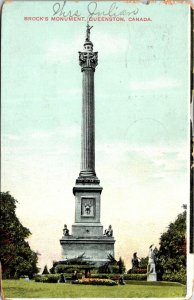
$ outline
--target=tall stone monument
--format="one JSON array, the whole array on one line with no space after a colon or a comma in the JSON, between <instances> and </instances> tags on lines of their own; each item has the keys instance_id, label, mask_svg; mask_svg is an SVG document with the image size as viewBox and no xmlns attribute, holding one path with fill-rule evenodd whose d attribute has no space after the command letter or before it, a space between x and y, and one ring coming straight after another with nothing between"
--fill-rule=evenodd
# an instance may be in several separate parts
<instances>
[{"instance_id":1,"label":"tall stone monument","mask_svg":"<svg viewBox=\"0 0 194 300\"><path fill-rule=\"evenodd\" d=\"M62 249L62 259L64 260L76 257L84 253L86 259L100 265L107 261L107 256L110 254L114 256L114 245L115 241L113 235L111 224L103 235L103 227L100 221L101 205L101 196L102 188L100 185L100 180L97 178L95 170L95 108L94 85L94 76L96 67L98 63L98 52L93 52L93 44L90 39L90 31L93 26L91 27L87 23L86 36L83 52L79 52L79 63L81 67L82 77L82 115L81 138L81 169L75 185L73 189L73 193L75 197L75 221L72 227L72 233L70 234L66 225L64 225L63 236L60 242Z\"/></svg>"}]
</instances>

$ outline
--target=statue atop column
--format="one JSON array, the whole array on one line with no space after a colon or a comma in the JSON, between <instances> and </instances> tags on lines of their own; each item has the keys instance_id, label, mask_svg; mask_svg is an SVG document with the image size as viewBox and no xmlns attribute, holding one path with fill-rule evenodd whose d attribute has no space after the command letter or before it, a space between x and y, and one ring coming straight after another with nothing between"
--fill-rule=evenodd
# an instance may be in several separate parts
<instances>
[{"instance_id":1,"label":"statue atop column","mask_svg":"<svg viewBox=\"0 0 194 300\"><path fill-rule=\"evenodd\" d=\"M81 67L81 69L82 73L85 69L86 68L91 68L94 72L98 62L98 52L93 52L93 44L90 40L90 31L93 26L89 26L88 22L87 24L86 29L86 39L84 45L84 50L83 52L79 51L79 63Z\"/></svg>"},{"instance_id":2,"label":"statue atop column","mask_svg":"<svg viewBox=\"0 0 194 300\"><path fill-rule=\"evenodd\" d=\"M89 26L89 23L87 23L87 24L86 28L87 26L86 31L86 41L90 41L90 30L91 30L93 26Z\"/></svg>"}]
</instances>

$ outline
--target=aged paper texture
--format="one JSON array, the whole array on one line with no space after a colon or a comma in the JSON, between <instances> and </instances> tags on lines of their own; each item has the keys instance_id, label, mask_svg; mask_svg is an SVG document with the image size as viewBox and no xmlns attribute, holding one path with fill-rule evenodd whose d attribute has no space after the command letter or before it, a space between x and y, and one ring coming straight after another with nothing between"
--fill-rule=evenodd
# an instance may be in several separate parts
<instances>
[{"instance_id":1,"label":"aged paper texture","mask_svg":"<svg viewBox=\"0 0 194 300\"><path fill-rule=\"evenodd\" d=\"M135 252L140 262L148 256L150 244L160 250L160 237L169 230L171 224L186 211L187 217L187 287L179 297L191 296L193 275L193 256L189 252L190 222L189 218L190 206L190 107L191 20L189 4L167 5L163 2L145 3L121 1L5 1L2 10L2 192L8 192L18 200L16 214L23 225L31 230L31 235L28 240L31 248L39 254L38 265L42 272L45 265L50 269L54 262L70 258L60 243L61 235L73 237L73 230L80 230L80 236L90 234L86 226L88 221L98 236L98 230L112 229L114 234L114 255L117 261L121 257L124 261L127 273L132 267L132 259ZM77 190L71 193L77 179L82 184L79 174L88 171L89 177L94 175L94 169L102 187L101 202L94 193L89 199L87 194L82 198L76 197ZM95 104L95 113L87 107L82 109L82 97ZM82 49L86 41L91 41L93 49ZM174 262L173 257L169 267L165 269L168 275ZM161 297L156 291L146 297ZM125 297L141 297L139 293L133 295L126 293ZM9 291L9 282L5 281L5 290ZM103 225L94 229L95 222ZM166 297L177 297L173 292ZM80 217L76 205L80 205ZM83 218L86 230L83 234ZM87 71L94 75L85 75ZM82 75L86 83L82 84ZM108 233L103 233L108 240ZM60 297L70 297L65 294ZM124 297L117 295L109 297Z\"/></svg>"}]
</instances>

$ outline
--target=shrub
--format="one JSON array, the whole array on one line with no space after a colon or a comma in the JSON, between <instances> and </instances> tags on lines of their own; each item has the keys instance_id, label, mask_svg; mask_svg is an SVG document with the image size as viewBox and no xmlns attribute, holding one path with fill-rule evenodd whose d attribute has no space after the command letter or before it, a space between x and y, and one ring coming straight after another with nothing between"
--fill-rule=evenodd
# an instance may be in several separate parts
<instances>
[{"instance_id":1,"label":"shrub","mask_svg":"<svg viewBox=\"0 0 194 300\"><path fill-rule=\"evenodd\" d=\"M102 279L110 279L110 274L91 274L91 278Z\"/></svg>"},{"instance_id":2,"label":"shrub","mask_svg":"<svg viewBox=\"0 0 194 300\"><path fill-rule=\"evenodd\" d=\"M107 274L101 273L103 274L91 274L91 278L100 279L105 279L118 280L120 278L120 274L116 273L112 274Z\"/></svg>"},{"instance_id":3,"label":"shrub","mask_svg":"<svg viewBox=\"0 0 194 300\"><path fill-rule=\"evenodd\" d=\"M35 282L41 282L41 275L35 275L34 278Z\"/></svg>"},{"instance_id":4,"label":"shrub","mask_svg":"<svg viewBox=\"0 0 194 300\"><path fill-rule=\"evenodd\" d=\"M78 284L93 285L99 285L114 286L118 284L114 281L109 279L103 279L87 278L83 278L85 279L81 279L71 282L74 284Z\"/></svg>"},{"instance_id":5,"label":"shrub","mask_svg":"<svg viewBox=\"0 0 194 300\"><path fill-rule=\"evenodd\" d=\"M66 280L71 280L72 278L72 272L71 274L67 273L63 273L64 277L65 275Z\"/></svg>"},{"instance_id":6,"label":"shrub","mask_svg":"<svg viewBox=\"0 0 194 300\"><path fill-rule=\"evenodd\" d=\"M142 281L143 280L147 280L147 274L125 274L124 276L124 280L137 280Z\"/></svg>"},{"instance_id":7,"label":"shrub","mask_svg":"<svg viewBox=\"0 0 194 300\"><path fill-rule=\"evenodd\" d=\"M64 265L66 264L58 264L55 268L55 273L69 273L73 274L75 270L82 272L83 271L86 269L93 269L93 266L87 265L88 264L83 265L82 263L82 265L74 264Z\"/></svg>"},{"instance_id":8,"label":"shrub","mask_svg":"<svg viewBox=\"0 0 194 300\"><path fill-rule=\"evenodd\" d=\"M113 274L111 273L119 274L120 272L119 266L117 265L109 265L110 273Z\"/></svg>"},{"instance_id":9,"label":"shrub","mask_svg":"<svg viewBox=\"0 0 194 300\"><path fill-rule=\"evenodd\" d=\"M134 273L137 274L147 274L147 268L137 268Z\"/></svg>"},{"instance_id":10,"label":"shrub","mask_svg":"<svg viewBox=\"0 0 194 300\"><path fill-rule=\"evenodd\" d=\"M147 274L147 268L135 268L128 270L128 272L126 273L131 274Z\"/></svg>"},{"instance_id":11,"label":"shrub","mask_svg":"<svg viewBox=\"0 0 194 300\"><path fill-rule=\"evenodd\" d=\"M183 268L181 271L175 273L163 274L162 279L163 281L178 282L184 284L186 284L186 272Z\"/></svg>"},{"instance_id":12,"label":"shrub","mask_svg":"<svg viewBox=\"0 0 194 300\"><path fill-rule=\"evenodd\" d=\"M51 283L57 283L60 277L60 274L49 274L45 275L39 275L35 276L35 282Z\"/></svg>"}]
</instances>

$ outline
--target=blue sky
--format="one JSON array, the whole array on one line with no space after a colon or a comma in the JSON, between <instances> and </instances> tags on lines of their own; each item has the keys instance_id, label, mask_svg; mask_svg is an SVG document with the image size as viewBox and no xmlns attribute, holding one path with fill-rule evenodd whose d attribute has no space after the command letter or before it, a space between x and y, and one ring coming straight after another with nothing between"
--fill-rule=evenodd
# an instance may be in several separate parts
<instances>
[{"instance_id":1,"label":"blue sky","mask_svg":"<svg viewBox=\"0 0 194 300\"><path fill-rule=\"evenodd\" d=\"M99 52L99 64L96 69L95 76L96 130L96 171L103 187L101 221L105 228L112 223L116 240L116 256L123 256L129 266L133 252L138 252L138 256L146 256L150 242L157 245L160 235L182 210L181 205L188 202L189 137L188 133L189 95L189 9L187 5L141 4L131 4L123 2L118 4L121 9L139 9L139 17L151 17L151 22L92 22L91 39L94 44L94 50ZM19 202L17 212L21 220L33 232L30 241L33 248L41 253L40 265L49 264L55 259L60 259L60 247L59 240L62 234L63 223L67 223L69 228L74 221L74 200L72 189L79 172L80 159L81 89L82 76L78 62L78 51L82 50L85 37L85 22L24 22L24 16L52 16L52 1L34 2L14 2L3 4L2 59L2 190L9 191ZM85 18L88 1L84 2L67 2L66 9L78 9ZM107 10L111 2L98 3L99 9Z\"/></svg>"}]
</instances>

